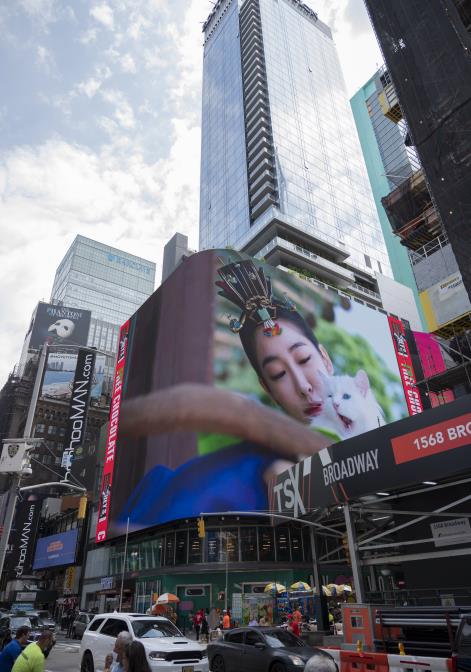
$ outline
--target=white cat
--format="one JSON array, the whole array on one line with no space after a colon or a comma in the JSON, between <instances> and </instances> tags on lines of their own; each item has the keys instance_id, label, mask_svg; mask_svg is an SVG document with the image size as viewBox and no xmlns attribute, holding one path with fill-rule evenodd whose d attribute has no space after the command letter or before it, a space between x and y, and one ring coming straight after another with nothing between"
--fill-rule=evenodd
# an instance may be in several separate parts
<instances>
[{"instance_id":1,"label":"white cat","mask_svg":"<svg viewBox=\"0 0 471 672\"><path fill-rule=\"evenodd\" d=\"M385 424L384 415L370 387L368 376L364 370L359 370L354 377L346 375L328 377L324 372L318 372L323 381L324 391L324 404L322 412L312 420L311 427L333 431L342 439L346 439L376 428ZM330 460L326 449L320 457L323 463Z\"/></svg>"}]
</instances>

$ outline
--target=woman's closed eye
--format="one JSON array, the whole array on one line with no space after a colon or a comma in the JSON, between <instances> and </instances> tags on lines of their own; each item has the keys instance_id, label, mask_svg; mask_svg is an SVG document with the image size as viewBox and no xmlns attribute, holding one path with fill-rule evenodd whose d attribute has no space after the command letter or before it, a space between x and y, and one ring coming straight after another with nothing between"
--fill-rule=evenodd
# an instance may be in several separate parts
<instances>
[{"instance_id":1,"label":"woman's closed eye","mask_svg":"<svg viewBox=\"0 0 471 672\"><path fill-rule=\"evenodd\" d=\"M269 379L272 381L276 381L282 378L286 373L286 372L287 371L283 370L276 373L270 374L269 375Z\"/></svg>"},{"instance_id":2,"label":"woman's closed eye","mask_svg":"<svg viewBox=\"0 0 471 672\"><path fill-rule=\"evenodd\" d=\"M298 364L301 365L303 365L307 363L311 360L312 356L313 355L308 355L308 356L303 358L299 360L298 359Z\"/></svg>"}]
</instances>

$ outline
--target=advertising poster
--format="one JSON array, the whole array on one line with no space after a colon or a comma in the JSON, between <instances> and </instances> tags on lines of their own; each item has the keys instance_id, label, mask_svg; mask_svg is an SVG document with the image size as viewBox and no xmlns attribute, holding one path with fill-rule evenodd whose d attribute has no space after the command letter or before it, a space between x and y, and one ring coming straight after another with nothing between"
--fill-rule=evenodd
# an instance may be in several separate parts
<instances>
[{"instance_id":1,"label":"advertising poster","mask_svg":"<svg viewBox=\"0 0 471 672\"><path fill-rule=\"evenodd\" d=\"M23 574L31 571L33 557L37 532L42 504L42 500L36 500L34 501L21 501L17 507L15 518L14 528L10 536L10 544L13 550L10 559L10 565L13 573L16 578L21 578Z\"/></svg>"},{"instance_id":2,"label":"advertising poster","mask_svg":"<svg viewBox=\"0 0 471 672\"><path fill-rule=\"evenodd\" d=\"M160 391L171 392L180 383L197 383L229 392L257 406L271 408L281 420L287 416L324 435L333 443L357 436L409 415L387 315L296 276L232 251L207 251L188 258L128 322L125 360L117 373L119 404L123 403L120 422L126 422L126 402ZM273 452L248 441L224 434L178 431L178 426L163 434L135 439L121 438L116 428L120 408L112 404L113 435L104 462L111 465L103 480L101 516L97 541L125 533L128 517L131 531L181 518L198 516L201 512L268 509L268 482L287 466ZM312 468L320 469L332 461L328 448L315 457ZM303 458L302 444L295 459Z\"/></svg>"},{"instance_id":3,"label":"advertising poster","mask_svg":"<svg viewBox=\"0 0 471 672\"><path fill-rule=\"evenodd\" d=\"M420 298L429 330L434 331L450 321L455 319L460 316L471 311L471 303L463 283L462 277L460 273L456 272L420 293Z\"/></svg>"},{"instance_id":4,"label":"advertising poster","mask_svg":"<svg viewBox=\"0 0 471 672\"><path fill-rule=\"evenodd\" d=\"M33 566L34 570L42 569L50 567L71 564L75 562L78 533L77 527L66 532L39 538L37 543Z\"/></svg>"},{"instance_id":5,"label":"advertising poster","mask_svg":"<svg viewBox=\"0 0 471 672\"><path fill-rule=\"evenodd\" d=\"M50 344L79 345L86 345L87 343L91 317L91 311L39 302L31 327L31 334L28 349L38 349L46 342Z\"/></svg>"},{"instance_id":6,"label":"advertising poster","mask_svg":"<svg viewBox=\"0 0 471 672\"><path fill-rule=\"evenodd\" d=\"M73 382L75 373L77 366L77 353L67 352L54 352L50 351L48 355L41 392L41 396L45 398L56 399L64 401L70 401ZM90 396L92 401L100 398L104 381L105 367L105 355L96 355L96 360L94 369Z\"/></svg>"}]
</instances>

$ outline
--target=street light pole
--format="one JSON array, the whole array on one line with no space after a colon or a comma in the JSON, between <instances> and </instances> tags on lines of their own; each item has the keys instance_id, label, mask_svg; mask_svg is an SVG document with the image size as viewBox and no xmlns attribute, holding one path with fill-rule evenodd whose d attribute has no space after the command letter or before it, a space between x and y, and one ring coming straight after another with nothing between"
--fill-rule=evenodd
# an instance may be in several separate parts
<instances>
[{"instance_id":1,"label":"street light pole","mask_svg":"<svg viewBox=\"0 0 471 672\"><path fill-rule=\"evenodd\" d=\"M128 515L127 522L125 542L124 555L122 566L121 586L120 591L119 611L121 612L122 606L123 597L124 581L127 553L128 540L129 530L129 517Z\"/></svg>"},{"instance_id":2,"label":"street light pole","mask_svg":"<svg viewBox=\"0 0 471 672\"><path fill-rule=\"evenodd\" d=\"M2 535L0 541L0 577L3 573L3 571L9 539L13 523L22 473L18 472L13 474L11 484L7 509L5 517ZM47 357L47 345L44 343L39 359L38 367L24 430L23 436L26 440L30 438L32 433L34 417L37 403L39 396L43 374Z\"/></svg>"},{"instance_id":3,"label":"street light pole","mask_svg":"<svg viewBox=\"0 0 471 672\"><path fill-rule=\"evenodd\" d=\"M229 533L226 529L225 538L226 536L226 565L225 586L225 608L227 614L228 602L228 550L228 537Z\"/></svg>"}]
</instances>

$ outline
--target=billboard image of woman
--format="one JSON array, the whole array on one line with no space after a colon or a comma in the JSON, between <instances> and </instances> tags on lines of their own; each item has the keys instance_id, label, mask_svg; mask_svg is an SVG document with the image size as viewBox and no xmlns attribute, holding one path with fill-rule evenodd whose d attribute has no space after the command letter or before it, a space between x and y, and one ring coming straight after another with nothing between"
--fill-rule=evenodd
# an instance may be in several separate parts
<instances>
[{"instance_id":1,"label":"billboard image of woman","mask_svg":"<svg viewBox=\"0 0 471 672\"><path fill-rule=\"evenodd\" d=\"M130 320L127 361L124 376L123 401L138 399L157 390L169 393L182 383L196 383L234 393L250 408L275 408L278 422L287 416L325 437L325 445L366 432L408 415L386 315L312 283L232 251L208 251L188 259ZM268 510L267 482L287 466L278 453L252 441L241 439L243 432L228 433L180 431L132 440L118 438L111 502L111 534L122 533L129 517L132 530L213 511L264 511ZM302 459L304 446L294 446L292 459ZM320 450L319 467L330 460L328 450ZM214 406L215 427L222 410ZM207 416L213 409L204 409Z\"/></svg>"}]
</instances>

